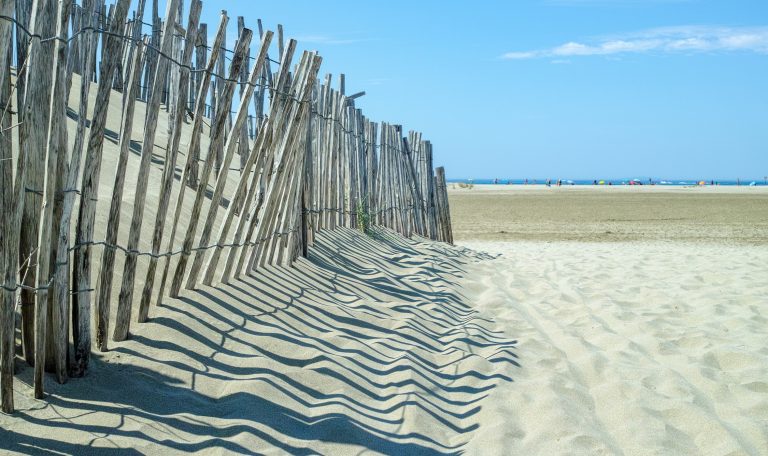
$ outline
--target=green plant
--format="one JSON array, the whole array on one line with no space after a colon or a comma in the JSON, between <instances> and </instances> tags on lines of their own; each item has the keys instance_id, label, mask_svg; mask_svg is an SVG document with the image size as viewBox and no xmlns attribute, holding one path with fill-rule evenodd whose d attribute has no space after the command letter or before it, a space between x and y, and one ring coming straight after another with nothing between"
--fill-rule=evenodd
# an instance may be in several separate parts
<instances>
[{"instance_id":1,"label":"green plant","mask_svg":"<svg viewBox=\"0 0 768 456\"><path fill-rule=\"evenodd\" d=\"M370 224L371 220L371 215L362 202L366 199L364 198L357 201L356 207L356 211L357 227L360 231L368 235L371 235L371 228Z\"/></svg>"}]
</instances>

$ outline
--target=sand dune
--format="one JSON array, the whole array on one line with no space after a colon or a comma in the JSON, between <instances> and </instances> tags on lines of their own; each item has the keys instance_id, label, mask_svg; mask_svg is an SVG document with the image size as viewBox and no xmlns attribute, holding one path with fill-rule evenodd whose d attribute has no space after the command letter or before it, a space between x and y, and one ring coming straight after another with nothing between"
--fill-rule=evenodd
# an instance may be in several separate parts
<instances>
[{"instance_id":1,"label":"sand dune","mask_svg":"<svg viewBox=\"0 0 768 456\"><path fill-rule=\"evenodd\" d=\"M331 454L383 453L388 454L451 454L459 452L480 425L481 412L493 390L517 374L515 343L469 304L453 284L464 276L467 267L485 256L430 242L407 241L382 230L376 240L349 229L325 234L309 257L290 269L268 268L260 275L219 288L203 288L161 305L150 323L137 326L132 338L99 357L88 376L59 386L51 382L51 396L46 402L32 399L27 386L31 369L22 370L17 418L1 417L3 449L22 452L49 451L83 454L81 445L90 445L89 453L107 453L116 448L131 448L152 454L181 452Z\"/></svg>"}]
</instances>

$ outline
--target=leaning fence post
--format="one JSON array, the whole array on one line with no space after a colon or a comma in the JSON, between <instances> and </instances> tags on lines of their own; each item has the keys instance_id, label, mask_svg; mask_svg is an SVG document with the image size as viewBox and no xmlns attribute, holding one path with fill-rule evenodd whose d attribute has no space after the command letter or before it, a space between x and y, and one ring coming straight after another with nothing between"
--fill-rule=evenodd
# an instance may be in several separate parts
<instances>
[{"instance_id":1,"label":"leaning fence post","mask_svg":"<svg viewBox=\"0 0 768 456\"><path fill-rule=\"evenodd\" d=\"M188 259L192 252L192 247L207 185L214 164L217 151L222 148L226 132L225 128L230 110L223 108L230 105L234 90L233 82L227 82L222 90L221 99L219 100L220 108L216 114L216 119L211 129L213 136L209 149L208 158L204 164L200 182L198 186L193 205L192 213L183 244L181 256L174 272L170 293L171 297L177 297L180 290ZM249 29L244 29L244 33L240 38L230 68L230 79L234 80L239 73L252 33Z\"/></svg>"},{"instance_id":2,"label":"leaning fence post","mask_svg":"<svg viewBox=\"0 0 768 456\"><path fill-rule=\"evenodd\" d=\"M59 153L63 142L66 147L66 129L61 128L66 121L66 83L67 51L65 41L68 31L69 10L72 0L62 0L58 6L58 19L56 23L56 31L55 52L53 58L53 72L51 96L49 107L48 137L46 151L46 171L43 189L44 199L42 208L37 271L38 284L36 326L35 392L42 397L43 391L43 372L45 365L48 325L52 324L51 343L57 379L60 383L65 382L67 376L66 355L68 322L65 308L57 306L49 309L48 289L52 289L51 270L52 244L51 236L55 219L54 211L56 203L59 168ZM47 321L49 311L53 321ZM43 68L49 68L44 63Z\"/></svg>"},{"instance_id":3,"label":"leaning fence post","mask_svg":"<svg viewBox=\"0 0 768 456\"><path fill-rule=\"evenodd\" d=\"M80 327L90 335L91 263L91 246L95 224L95 215L98 197L100 173L102 158L104 131L112 82L108 76L114 73L117 61L120 57L120 51L123 41L119 35L127 15L130 0L119 0L106 42L105 62L101 63L101 75L98 87L97 100L92 121L83 177L81 203L79 214L76 244L78 248L75 252L75 292L78 296ZM100 342L106 339L105 327L98 322L104 320L104 314L100 312L97 318L97 341ZM87 347L77 347L88 351L84 361L87 366L87 359L90 352L90 342Z\"/></svg>"},{"instance_id":4,"label":"leaning fence post","mask_svg":"<svg viewBox=\"0 0 768 456\"><path fill-rule=\"evenodd\" d=\"M204 66L203 77L197 90L200 102L196 104L190 141L188 148L187 162L182 175L180 189L178 194L170 236L168 242L168 251L172 250L183 206L187 185L189 181L188 176L196 175L197 163L200 147L200 140L206 106L204 100L210 86L213 72L226 31L226 27L228 20L226 14L222 13L219 27L207 67ZM169 270L171 258L166 255L156 302L161 303L164 292ZM198 36L203 33L202 27L199 31ZM198 151L198 155L193 154L194 149ZM194 190L198 187L189 184Z\"/></svg>"},{"instance_id":5,"label":"leaning fence post","mask_svg":"<svg viewBox=\"0 0 768 456\"><path fill-rule=\"evenodd\" d=\"M134 119L134 111L136 99L138 95L142 66L142 59L143 43L139 42L133 57L132 71L129 77L126 95L127 99L123 108L122 123L120 131L120 139L118 161L116 166L114 183L107 224L105 245L102 255L101 268L97 282L98 293L97 298L97 309L108 309L111 298L115 256L120 217L120 211L126 175L126 169L129 156ZM115 331L122 326L125 315L118 311L116 317Z\"/></svg>"},{"instance_id":6,"label":"leaning fence post","mask_svg":"<svg viewBox=\"0 0 768 456\"><path fill-rule=\"evenodd\" d=\"M176 164L182 131L182 121L186 107L182 102L174 106L176 111L172 133L166 153L165 167L162 175L160 195L152 239L152 254L150 258L139 308L138 322L143 322L147 320L150 301L153 288L159 253L161 246L169 202L176 169ZM203 3L199 0L192 0L190 12L185 45L182 62L184 66L189 66L191 62L193 47L195 43L195 36L198 32L197 27ZM188 91L190 73L187 68L182 67L178 82L177 92L182 95ZM185 186L182 175L181 187Z\"/></svg>"},{"instance_id":7,"label":"leaning fence post","mask_svg":"<svg viewBox=\"0 0 768 456\"><path fill-rule=\"evenodd\" d=\"M168 74L167 70L170 64L169 55L171 51L174 38L174 32L179 0L169 0L166 9L166 18L163 33L159 59L156 66L153 84L154 88L147 107L142 148L142 152L135 192L132 219L127 246L127 250L118 302L118 313L122 312L130 315L137 258L136 250L138 246L143 218L151 160L158 123L157 118L163 94L162 89ZM98 341L101 351L107 350L107 341L108 317L100 321L103 326L103 333L99 333L103 338ZM108 315L108 308L104 307L103 311ZM128 329L126 325L126 334Z\"/></svg>"},{"instance_id":8,"label":"leaning fence post","mask_svg":"<svg viewBox=\"0 0 768 456\"><path fill-rule=\"evenodd\" d=\"M14 409L13 386L15 346L15 333L14 303L16 283L16 261L18 257L18 238L13 216L7 216L14 213L13 188L13 150L12 135L8 134L12 121L11 114L0 110L0 163L0 211L3 215L0 219L0 287L0 350L0 394L1 408L4 413L12 413ZM0 21L0 109L10 105L11 54L10 50L12 23L8 21ZM0 0L0 15L14 17L15 0Z\"/></svg>"},{"instance_id":9,"label":"leaning fence post","mask_svg":"<svg viewBox=\"0 0 768 456\"><path fill-rule=\"evenodd\" d=\"M75 190L79 176L85 138L89 96L92 79L92 61L95 57L95 52L98 36L95 32L86 29L81 36L80 55L81 80L80 101L77 124L69 166L64 186L66 190L62 204L62 213L58 228L58 245L56 251L56 264L69 265L69 256L72 217L75 199ZM73 294L72 298L71 313L74 356L70 374L74 376L82 376L87 366L90 352L90 313L85 313L85 306L81 312L79 294ZM54 305L66 309L69 304L69 266L56 268L54 275ZM86 0L84 10L81 15L83 27L90 27L94 16L95 6L94 1Z\"/></svg>"}]
</instances>

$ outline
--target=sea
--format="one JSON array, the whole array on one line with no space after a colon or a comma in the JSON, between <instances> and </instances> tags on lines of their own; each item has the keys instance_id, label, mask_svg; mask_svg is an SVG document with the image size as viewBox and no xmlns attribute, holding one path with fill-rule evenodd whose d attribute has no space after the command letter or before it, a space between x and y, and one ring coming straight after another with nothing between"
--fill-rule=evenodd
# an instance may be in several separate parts
<instances>
[{"instance_id":1,"label":"sea","mask_svg":"<svg viewBox=\"0 0 768 456\"><path fill-rule=\"evenodd\" d=\"M615 178L611 179L561 179L562 185L593 185L596 183L599 185L620 185L650 185L688 186L699 185L746 186L768 186L768 182L764 179L740 179L736 180L698 179L668 179ZM540 184L547 184L548 178L525 179L513 178L455 178L453 179L447 179L447 183L488 184L511 185ZM555 185L558 179L550 179L550 184Z\"/></svg>"}]
</instances>

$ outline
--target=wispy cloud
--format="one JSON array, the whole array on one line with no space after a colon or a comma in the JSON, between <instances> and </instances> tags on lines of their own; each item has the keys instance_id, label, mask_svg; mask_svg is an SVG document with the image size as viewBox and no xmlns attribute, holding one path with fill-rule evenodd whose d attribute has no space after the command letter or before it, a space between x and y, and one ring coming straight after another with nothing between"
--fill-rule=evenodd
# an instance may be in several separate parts
<instances>
[{"instance_id":1,"label":"wispy cloud","mask_svg":"<svg viewBox=\"0 0 768 456\"><path fill-rule=\"evenodd\" d=\"M508 52L502 55L502 59L516 60L540 58L553 58L640 53L721 52L749 52L768 54L768 27L724 27L702 26L681 26L658 28L633 33L581 42L572 41L547 49Z\"/></svg>"},{"instance_id":2,"label":"wispy cloud","mask_svg":"<svg viewBox=\"0 0 768 456\"><path fill-rule=\"evenodd\" d=\"M358 38L346 39L324 35L304 35L295 37L296 40L300 43L316 44L329 45L344 45L353 44L370 40Z\"/></svg>"}]
</instances>

